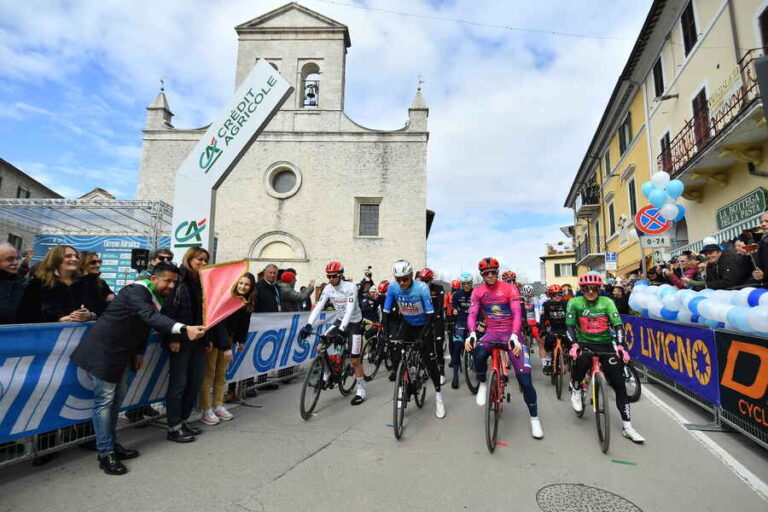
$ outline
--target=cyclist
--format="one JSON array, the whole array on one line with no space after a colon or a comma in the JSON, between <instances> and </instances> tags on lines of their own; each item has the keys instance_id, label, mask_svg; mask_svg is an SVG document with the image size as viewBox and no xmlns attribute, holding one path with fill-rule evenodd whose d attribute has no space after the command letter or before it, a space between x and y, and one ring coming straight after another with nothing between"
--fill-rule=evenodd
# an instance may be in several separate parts
<instances>
[{"instance_id":1,"label":"cyclist","mask_svg":"<svg viewBox=\"0 0 768 512\"><path fill-rule=\"evenodd\" d=\"M329 301L332 305L336 313L336 319L330 328L326 331L326 335L337 333L347 338L352 366L353 366L357 384L356 393L351 402L352 405L359 405L365 401L366 393L364 386L364 374L360 359L362 348L362 315L358 299L358 289L354 283L344 280L344 269L342 263L334 261L327 264L325 269L329 284L325 286L315 307L310 314L308 322L302 329L299 335L301 340L306 339L319 315Z\"/></svg>"},{"instance_id":2,"label":"cyclist","mask_svg":"<svg viewBox=\"0 0 768 512\"><path fill-rule=\"evenodd\" d=\"M549 299L544 302L542 306L541 325L546 331L544 338L544 347L546 354L544 360L544 375L551 375L552 369L552 352L554 349L557 338L560 337L564 350L568 350L566 322L566 304L562 299L562 287L556 284L548 286L547 293Z\"/></svg>"},{"instance_id":3,"label":"cyclist","mask_svg":"<svg viewBox=\"0 0 768 512\"><path fill-rule=\"evenodd\" d=\"M582 390L581 383L591 366L591 355L578 352L582 346L593 352L598 353L605 377L615 391L616 403L623 421L623 435L636 443L644 443L644 438L632 427L630 417L630 406L623 374L623 365L629 361L630 357L624 345L624 332L621 318L614 303L610 298L599 295L603 280L599 274L584 274L579 279L578 284L583 295L570 300L567 307L566 318L567 333L571 343L570 354L574 361L572 368L571 401L573 409L580 413L583 407L581 394ZM617 341L614 346L614 334Z\"/></svg>"},{"instance_id":4,"label":"cyclist","mask_svg":"<svg viewBox=\"0 0 768 512\"><path fill-rule=\"evenodd\" d=\"M451 358L450 362L453 372L451 387L454 389L459 389L459 379L461 355L467 328L467 319L471 302L472 285L473 279L471 274L467 273L461 273L459 281L462 288L453 293L451 308L455 320L454 335L451 342L450 354Z\"/></svg>"},{"instance_id":5,"label":"cyclist","mask_svg":"<svg viewBox=\"0 0 768 512\"><path fill-rule=\"evenodd\" d=\"M453 280L451 283L451 290L444 294L443 308L446 320L446 338L450 347L454 336L455 326L455 317L453 313L452 300L454 293L460 289L461 285L459 280Z\"/></svg>"},{"instance_id":6,"label":"cyclist","mask_svg":"<svg viewBox=\"0 0 768 512\"><path fill-rule=\"evenodd\" d=\"M571 285L566 283L562 285L562 289L563 289L562 293L563 301L567 304L569 300L573 298L574 294Z\"/></svg>"},{"instance_id":7,"label":"cyclist","mask_svg":"<svg viewBox=\"0 0 768 512\"><path fill-rule=\"evenodd\" d=\"M445 360L444 356L445 350L445 316L443 307L444 301L444 291L442 287L433 283L434 273L430 268L424 268L419 273L420 280L428 285L430 293L434 314L431 329L431 339L434 346L435 353L438 354L438 366L440 373L440 381L441 385L445 383L444 369L445 365Z\"/></svg>"},{"instance_id":8,"label":"cyclist","mask_svg":"<svg viewBox=\"0 0 768 512\"><path fill-rule=\"evenodd\" d=\"M521 325L520 297L517 288L509 283L498 280L499 263L496 259L488 257L481 260L477 266L485 282L473 289L467 323L467 328L470 332L465 344L465 350L475 350L475 370L480 384L476 399L477 406L486 405L486 382L487 360L490 354L492 344L503 347L507 351L517 379L523 391L524 399L530 413L531 435L537 439L543 438L543 431L537 413L537 395L532 383L529 349L520 343ZM477 315L481 311L485 315L486 333L478 342L476 332Z\"/></svg>"},{"instance_id":9,"label":"cyclist","mask_svg":"<svg viewBox=\"0 0 768 512\"><path fill-rule=\"evenodd\" d=\"M544 350L536 317L535 304L533 295L534 291L533 287L529 284L525 284L521 288L523 299L522 303L525 332L530 335L531 338L536 340L537 345L539 348L540 357L543 359Z\"/></svg>"},{"instance_id":10,"label":"cyclist","mask_svg":"<svg viewBox=\"0 0 768 512\"><path fill-rule=\"evenodd\" d=\"M516 284L516 273L510 270L503 272L502 277L502 281L512 284Z\"/></svg>"},{"instance_id":11,"label":"cyclist","mask_svg":"<svg viewBox=\"0 0 768 512\"><path fill-rule=\"evenodd\" d=\"M432 325L435 311L433 307L428 284L413 280L413 269L410 263L404 260L399 260L393 264L393 272L397 285L389 286L383 311L383 323L388 333L389 316L394 304L398 305L403 320L393 338L409 342L420 340L419 349L428 373L434 385L436 394L436 417L443 419L446 414L441 385L438 363L438 355L435 351L435 346L431 339L424 339ZM400 353L396 352L395 368L399 363Z\"/></svg>"}]
</instances>

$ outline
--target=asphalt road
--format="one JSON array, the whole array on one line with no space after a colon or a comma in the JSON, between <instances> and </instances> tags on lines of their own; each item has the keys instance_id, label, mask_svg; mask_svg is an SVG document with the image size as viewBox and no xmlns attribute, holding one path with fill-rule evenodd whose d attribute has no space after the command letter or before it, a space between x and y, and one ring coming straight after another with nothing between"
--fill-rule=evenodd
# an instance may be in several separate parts
<instances>
[{"instance_id":1,"label":"asphalt road","mask_svg":"<svg viewBox=\"0 0 768 512\"><path fill-rule=\"evenodd\" d=\"M303 422L298 411L301 378L250 400L264 408L236 408L235 420L206 429L194 444L180 445L166 441L163 430L153 427L124 430L120 441L143 452L141 457L126 462L131 472L124 476L105 476L97 467L95 454L78 449L66 450L61 457L38 469L25 462L0 471L0 511L154 511L213 510L224 512L301 510L324 511L389 511L393 510L488 511L700 511L766 512L765 482L768 477L768 457L764 451L735 434L691 434L674 417L680 414L693 421L705 419L699 412L655 386L633 408L633 423L648 441L638 446L621 436L619 413L612 407L612 444L607 455L600 451L590 410L577 419L566 400L558 401L536 366L535 380L545 439L533 440L520 393L512 386L512 404L505 409L498 440L505 444L490 455L485 446L482 413L465 387L445 390L447 417L441 421L434 417L434 394L430 384L425 409L408 408L404 438L396 442L391 429L391 401L393 386L382 372L368 387L368 401L355 408L335 390L324 391L313 419Z\"/></svg>"}]
</instances>

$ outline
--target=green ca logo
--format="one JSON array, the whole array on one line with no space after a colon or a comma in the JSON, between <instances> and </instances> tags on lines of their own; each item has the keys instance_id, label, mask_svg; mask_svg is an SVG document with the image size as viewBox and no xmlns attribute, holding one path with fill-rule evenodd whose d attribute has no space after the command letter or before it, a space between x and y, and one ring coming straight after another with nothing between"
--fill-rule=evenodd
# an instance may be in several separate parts
<instances>
[{"instance_id":1,"label":"green ca logo","mask_svg":"<svg viewBox=\"0 0 768 512\"><path fill-rule=\"evenodd\" d=\"M210 143L201 154L199 160L199 167L207 173L216 161L222 154L222 150L217 147L218 140L214 137L213 137Z\"/></svg>"},{"instance_id":2,"label":"green ca logo","mask_svg":"<svg viewBox=\"0 0 768 512\"><path fill-rule=\"evenodd\" d=\"M177 242L174 247L194 247L202 245L202 239L201 234L207 227L207 219L203 219L200 221L185 221L179 224L175 230L174 237Z\"/></svg>"}]
</instances>

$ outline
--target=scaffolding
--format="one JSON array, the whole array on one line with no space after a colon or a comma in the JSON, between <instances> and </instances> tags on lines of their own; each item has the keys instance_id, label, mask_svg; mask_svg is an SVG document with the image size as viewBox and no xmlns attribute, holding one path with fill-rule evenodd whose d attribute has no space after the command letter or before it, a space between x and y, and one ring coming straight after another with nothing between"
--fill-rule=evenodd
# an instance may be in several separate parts
<instances>
[{"instance_id":1,"label":"scaffolding","mask_svg":"<svg viewBox=\"0 0 768 512\"><path fill-rule=\"evenodd\" d=\"M163 201L137 200L79 199L44 199L40 198L20 199L2 198L0 202L0 219L21 229L43 235L117 235L146 236L150 248L157 247L158 239L164 235L169 235L171 229L173 208Z\"/></svg>"}]
</instances>

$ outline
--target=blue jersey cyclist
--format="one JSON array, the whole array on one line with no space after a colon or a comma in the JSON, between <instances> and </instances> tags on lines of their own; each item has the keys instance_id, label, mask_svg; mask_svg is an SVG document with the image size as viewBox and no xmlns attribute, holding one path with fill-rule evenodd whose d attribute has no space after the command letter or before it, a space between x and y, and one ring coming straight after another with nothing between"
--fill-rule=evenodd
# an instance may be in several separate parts
<instances>
[{"instance_id":1,"label":"blue jersey cyclist","mask_svg":"<svg viewBox=\"0 0 768 512\"><path fill-rule=\"evenodd\" d=\"M451 307L455 323L453 340L452 338L450 353L451 359L450 363L453 371L453 376L451 385L453 389L458 389L459 385L460 361L467 330L467 320L471 303L471 297L473 285L473 279L471 274L467 273L462 273L459 279L460 285L460 289L454 292Z\"/></svg>"},{"instance_id":2,"label":"blue jersey cyclist","mask_svg":"<svg viewBox=\"0 0 768 512\"><path fill-rule=\"evenodd\" d=\"M434 310L431 298L429 286L425 283L413 280L413 269L410 263L404 260L399 260L393 264L393 274L397 282L388 288L383 311L383 323L386 332L389 321L389 314L396 303L403 320L393 338L407 342L419 342L419 349L429 375L434 385L436 394L436 416L443 419L446 413L440 385L440 375L438 363L438 356L435 352L434 343L428 343L423 339L430 329L434 316ZM399 360L399 352L395 351L395 358ZM394 360L396 368L400 361Z\"/></svg>"}]
</instances>

